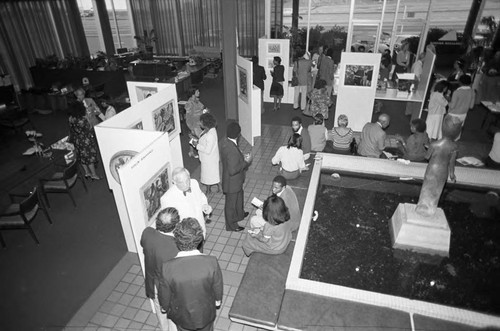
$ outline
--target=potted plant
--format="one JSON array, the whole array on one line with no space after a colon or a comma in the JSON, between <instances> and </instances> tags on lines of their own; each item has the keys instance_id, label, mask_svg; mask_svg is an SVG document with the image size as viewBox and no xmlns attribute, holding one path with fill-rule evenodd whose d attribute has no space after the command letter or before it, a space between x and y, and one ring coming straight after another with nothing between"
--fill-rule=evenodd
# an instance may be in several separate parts
<instances>
[{"instance_id":1,"label":"potted plant","mask_svg":"<svg viewBox=\"0 0 500 331\"><path fill-rule=\"evenodd\" d=\"M152 53L153 51L153 47L152 43L157 41L157 38L156 38L154 29L152 29L149 34L149 36L147 30L142 31L144 32L143 36L133 36L135 37L133 38L137 40L138 47L146 53Z\"/></svg>"}]
</instances>

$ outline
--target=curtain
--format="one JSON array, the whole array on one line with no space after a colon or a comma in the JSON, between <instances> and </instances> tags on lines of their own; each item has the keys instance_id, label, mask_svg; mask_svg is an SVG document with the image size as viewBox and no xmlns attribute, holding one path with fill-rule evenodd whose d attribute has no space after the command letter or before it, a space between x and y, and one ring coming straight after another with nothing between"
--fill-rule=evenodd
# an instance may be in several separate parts
<instances>
[{"instance_id":1,"label":"curtain","mask_svg":"<svg viewBox=\"0 0 500 331\"><path fill-rule=\"evenodd\" d=\"M29 68L34 65L36 58L43 58L54 54L59 58L63 58L68 55L79 56L88 56L89 52L76 0L60 0L22 1L0 1L0 53L4 68L11 76L16 90L33 86Z\"/></svg>"},{"instance_id":2,"label":"curtain","mask_svg":"<svg viewBox=\"0 0 500 331\"><path fill-rule=\"evenodd\" d=\"M221 5L219 0L130 0L131 11L133 17L136 35L143 35L145 29L149 32L151 28L155 30L158 39L155 49L157 54L170 55L187 55L196 46L222 48L222 26ZM237 28L241 55L250 56L258 53L258 38L264 35L264 13L265 7L264 0L237 0L237 6L238 24Z\"/></svg>"}]
</instances>

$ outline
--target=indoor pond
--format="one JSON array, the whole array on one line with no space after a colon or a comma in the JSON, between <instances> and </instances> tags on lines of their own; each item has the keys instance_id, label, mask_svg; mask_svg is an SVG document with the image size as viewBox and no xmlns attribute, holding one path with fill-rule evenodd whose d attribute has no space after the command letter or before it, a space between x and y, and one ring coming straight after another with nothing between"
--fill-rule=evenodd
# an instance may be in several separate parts
<instances>
[{"instance_id":1,"label":"indoor pond","mask_svg":"<svg viewBox=\"0 0 500 331\"><path fill-rule=\"evenodd\" d=\"M451 231L451 239L449 257L439 259L412 252L392 249L390 230L390 220L399 203L417 203L421 184L369 179L353 179L348 187L342 187L345 179L335 181L326 173L322 173L314 210L318 211L318 219L310 225L300 278L455 307L496 315L500 315L500 228L499 199L495 195L460 189L445 189L445 194L440 203L447 217Z\"/></svg>"}]
</instances>

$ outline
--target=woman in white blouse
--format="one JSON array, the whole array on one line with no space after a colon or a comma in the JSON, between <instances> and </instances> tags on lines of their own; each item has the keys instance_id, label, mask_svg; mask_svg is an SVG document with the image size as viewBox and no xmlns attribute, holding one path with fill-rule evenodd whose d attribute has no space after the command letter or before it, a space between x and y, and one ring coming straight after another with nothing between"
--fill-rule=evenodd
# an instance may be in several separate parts
<instances>
[{"instance_id":1,"label":"woman in white blouse","mask_svg":"<svg viewBox=\"0 0 500 331\"><path fill-rule=\"evenodd\" d=\"M217 123L215 117L209 113L205 113L200 116L200 125L203 130L200 135L198 142L194 142L195 146L199 153L199 157L201 165L201 173L200 182L207 186L207 193L212 185L216 185L220 182L219 163L219 155L218 140L216 128Z\"/></svg>"},{"instance_id":2,"label":"woman in white blouse","mask_svg":"<svg viewBox=\"0 0 500 331\"><path fill-rule=\"evenodd\" d=\"M290 138L288 145L280 147L272 159L272 165L280 165L279 173L287 179L294 179L299 177L302 171L308 170L307 166L305 165L303 152L301 148L302 146L302 136L296 133Z\"/></svg>"}]
</instances>

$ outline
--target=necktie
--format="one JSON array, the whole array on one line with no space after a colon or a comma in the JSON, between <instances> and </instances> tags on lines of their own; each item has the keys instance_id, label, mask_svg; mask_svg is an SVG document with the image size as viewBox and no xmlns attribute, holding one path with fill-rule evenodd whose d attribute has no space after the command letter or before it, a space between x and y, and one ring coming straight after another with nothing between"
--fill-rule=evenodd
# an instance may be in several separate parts
<instances>
[{"instance_id":1,"label":"necktie","mask_svg":"<svg viewBox=\"0 0 500 331\"><path fill-rule=\"evenodd\" d=\"M187 194L187 193L191 193L191 189L187 189L189 190L183 191L184 196L188 195Z\"/></svg>"}]
</instances>

